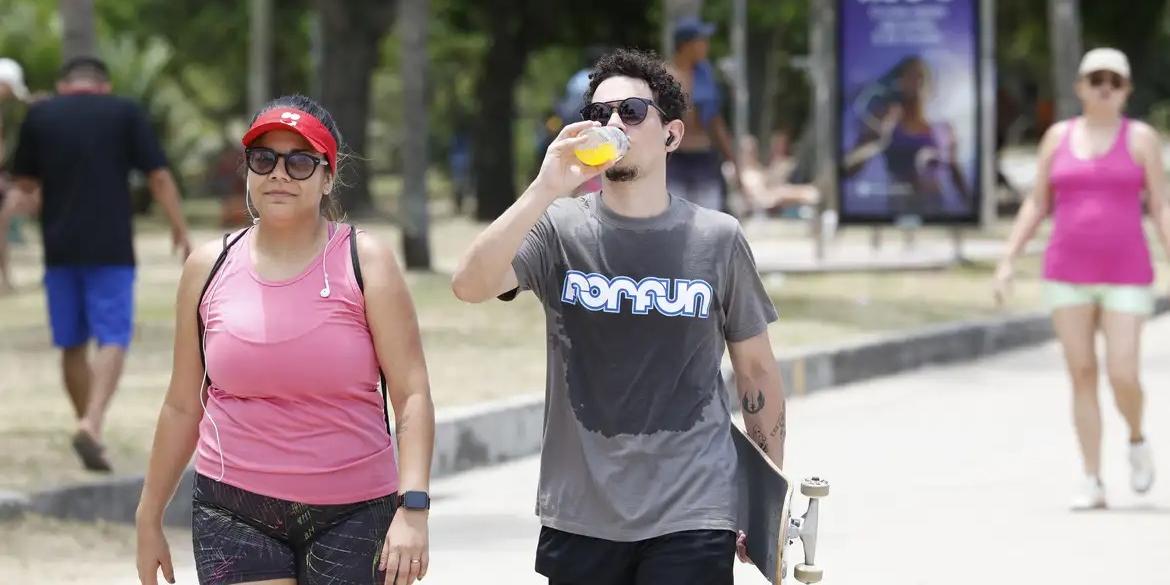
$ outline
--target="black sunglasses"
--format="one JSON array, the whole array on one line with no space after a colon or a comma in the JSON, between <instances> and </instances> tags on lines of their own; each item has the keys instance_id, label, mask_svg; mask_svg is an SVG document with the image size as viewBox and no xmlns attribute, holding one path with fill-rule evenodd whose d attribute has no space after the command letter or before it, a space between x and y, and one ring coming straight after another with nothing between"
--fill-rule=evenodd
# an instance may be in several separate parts
<instances>
[{"instance_id":1,"label":"black sunglasses","mask_svg":"<svg viewBox=\"0 0 1170 585\"><path fill-rule=\"evenodd\" d=\"M264 147L250 147L245 149L245 158L247 166L251 171L259 175L268 175L275 169L279 159L284 157L284 168L289 177L295 180L305 180L311 177L319 165L328 166L328 162L305 152L293 151L295 152L279 153L272 149Z\"/></svg>"},{"instance_id":2,"label":"black sunglasses","mask_svg":"<svg viewBox=\"0 0 1170 585\"><path fill-rule=\"evenodd\" d=\"M1087 77L1089 82L1092 87L1099 87L1108 82L1114 90L1120 89L1125 85L1125 79L1119 74L1112 71L1092 71Z\"/></svg>"},{"instance_id":3,"label":"black sunglasses","mask_svg":"<svg viewBox=\"0 0 1170 585\"><path fill-rule=\"evenodd\" d=\"M596 102L586 105L579 113L584 121L595 121L606 125L616 107L619 116L623 123L629 125L637 125L644 121L651 106L658 111L664 121L667 117L666 113L650 99L638 97L631 97L623 100L608 102Z\"/></svg>"}]
</instances>

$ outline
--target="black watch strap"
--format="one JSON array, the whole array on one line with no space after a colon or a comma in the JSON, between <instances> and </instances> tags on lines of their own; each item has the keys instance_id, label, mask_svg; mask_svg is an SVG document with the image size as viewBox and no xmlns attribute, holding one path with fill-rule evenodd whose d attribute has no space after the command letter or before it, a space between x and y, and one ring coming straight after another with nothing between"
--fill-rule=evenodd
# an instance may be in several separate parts
<instances>
[{"instance_id":1,"label":"black watch strap","mask_svg":"<svg viewBox=\"0 0 1170 585\"><path fill-rule=\"evenodd\" d=\"M429 494L424 491L408 491L406 492L397 494L397 506L409 510L429 510L431 501Z\"/></svg>"}]
</instances>

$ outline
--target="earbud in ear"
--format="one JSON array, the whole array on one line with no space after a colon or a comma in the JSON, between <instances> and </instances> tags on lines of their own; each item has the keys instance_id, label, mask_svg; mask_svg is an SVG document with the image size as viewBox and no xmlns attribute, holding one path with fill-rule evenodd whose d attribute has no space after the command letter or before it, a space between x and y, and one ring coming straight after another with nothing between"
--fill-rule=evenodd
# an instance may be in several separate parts
<instances>
[{"instance_id":1,"label":"earbud in ear","mask_svg":"<svg viewBox=\"0 0 1170 585\"><path fill-rule=\"evenodd\" d=\"M668 137L665 142L665 145L668 146L672 145L675 139L674 135L669 133Z\"/></svg>"}]
</instances>

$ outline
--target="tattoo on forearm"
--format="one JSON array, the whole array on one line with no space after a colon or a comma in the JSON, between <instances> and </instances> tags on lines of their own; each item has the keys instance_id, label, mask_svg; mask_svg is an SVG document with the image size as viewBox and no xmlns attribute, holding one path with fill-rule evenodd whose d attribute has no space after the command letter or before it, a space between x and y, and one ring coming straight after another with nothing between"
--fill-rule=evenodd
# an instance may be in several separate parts
<instances>
[{"instance_id":1,"label":"tattoo on forearm","mask_svg":"<svg viewBox=\"0 0 1170 585\"><path fill-rule=\"evenodd\" d=\"M779 415L776 423L772 430L770 431L769 436L773 438L778 438L782 445L786 437L786 404L781 402Z\"/></svg>"},{"instance_id":2,"label":"tattoo on forearm","mask_svg":"<svg viewBox=\"0 0 1170 585\"><path fill-rule=\"evenodd\" d=\"M759 412L764 408L765 402L765 397L763 392L759 389L755 403L751 401L748 394L744 394L742 398L742 407L744 412L750 414L755 414Z\"/></svg>"},{"instance_id":3,"label":"tattoo on forearm","mask_svg":"<svg viewBox=\"0 0 1170 585\"><path fill-rule=\"evenodd\" d=\"M760 427L757 425L753 425L749 431L749 436L763 451L767 452L767 443L766 438Z\"/></svg>"},{"instance_id":4,"label":"tattoo on forearm","mask_svg":"<svg viewBox=\"0 0 1170 585\"><path fill-rule=\"evenodd\" d=\"M404 415L396 418L395 427L395 434L399 436L406 432L409 426L409 416Z\"/></svg>"}]
</instances>

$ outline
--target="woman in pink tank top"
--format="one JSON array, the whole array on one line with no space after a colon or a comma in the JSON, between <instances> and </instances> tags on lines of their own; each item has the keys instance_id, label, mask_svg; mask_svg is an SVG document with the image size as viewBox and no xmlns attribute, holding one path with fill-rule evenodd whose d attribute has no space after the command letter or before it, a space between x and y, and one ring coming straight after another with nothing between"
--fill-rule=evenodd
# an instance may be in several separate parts
<instances>
[{"instance_id":1,"label":"woman in pink tank top","mask_svg":"<svg viewBox=\"0 0 1170 585\"><path fill-rule=\"evenodd\" d=\"M426 574L428 566L427 494L433 446L434 416L417 322L407 287L392 251L379 240L337 222L335 183L341 137L329 113L308 97L292 96L277 99L258 112L244 138L249 213L257 214L251 227L202 246L186 263L179 287L173 376L161 412L138 512L138 573L143 583L155 583L159 567L169 581L173 571L162 527L162 514L194 453L193 534L199 583L214 585L259 582L284 584L338 582L359 584L410 583ZM396 421L397 450L386 410L392 405Z\"/></svg>"},{"instance_id":2,"label":"woman in pink tank top","mask_svg":"<svg viewBox=\"0 0 1170 585\"><path fill-rule=\"evenodd\" d=\"M1073 510L1105 507L1105 488L1100 476L1101 416L1097 390L1099 375L1095 346L1097 331L1103 332L1107 352L1106 369L1117 405L1128 426L1131 489L1140 494L1150 490L1154 477L1152 457L1142 426L1144 396L1139 378L1140 339L1144 322L1153 310L1153 270L1143 226L1143 202L1149 211L1162 244L1170 256L1170 211L1159 135L1150 125L1123 117L1124 106L1132 90L1129 64L1124 54L1114 49L1094 49L1083 56L1076 89L1083 106L1083 116L1055 124L1045 135L1040 146L1038 175L1033 193L1021 208L1008 243L1008 252L996 272L996 296L1001 302L1009 291L1014 262L1045 217L1052 215L1053 226L1044 261L1044 278L1055 331L1062 346L1072 384L1074 421L1081 449L1085 477L1072 501Z\"/></svg>"}]
</instances>

